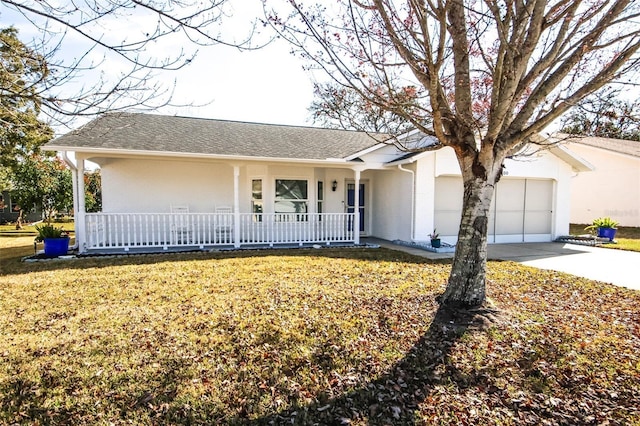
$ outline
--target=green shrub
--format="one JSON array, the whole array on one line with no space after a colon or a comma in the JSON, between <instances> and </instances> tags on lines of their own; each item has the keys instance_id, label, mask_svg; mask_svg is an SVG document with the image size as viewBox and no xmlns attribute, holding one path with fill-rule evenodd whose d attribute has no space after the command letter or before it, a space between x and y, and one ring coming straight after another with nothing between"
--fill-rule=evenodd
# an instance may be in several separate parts
<instances>
[{"instance_id":1,"label":"green shrub","mask_svg":"<svg viewBox=\"0 0 640 426\"><path fill-rule=\"evenodd\" d=\"M585 227L585 230L588 230L600 228L617 228L618 222L617 222L613 220L609 217L602 217L600 218L594 219L591 225Z\"/></svg>"},{"instance_id":2,"label":"green shrub","mask_svg":"<svg viewBox=\"0 0 640 426\"><path fill-rule=\"evenodd\" d=\"M63 238L68 236L67 232L61 227L56 227L50 224L46 224L38 227L37 224L35 227L38 234L35 239L38 242L42 242L46 238Z\"/></svg>"}]
</instances>

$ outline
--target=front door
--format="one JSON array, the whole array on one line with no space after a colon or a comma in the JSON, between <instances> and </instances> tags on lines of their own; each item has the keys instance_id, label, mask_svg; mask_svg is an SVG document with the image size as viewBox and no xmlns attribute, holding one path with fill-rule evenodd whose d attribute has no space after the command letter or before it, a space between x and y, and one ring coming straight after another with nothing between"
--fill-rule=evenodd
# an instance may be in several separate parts
<instances>
[{"instance_id":1,"label":"front door","mask_svg":"<svg viewBox=\"0 0 640 426\"><path fill-rule=\"evenodd\" d=\"M366 193L366 183L362 182L361 181L359 191L359 203L360 225L360 233L366 234L367 225L366 220L367 216L365 213L367 204ZM347 182L346 189L347 187L347 213L353 213L355 210L355 182Z\"/></svg>"}]
</instances>

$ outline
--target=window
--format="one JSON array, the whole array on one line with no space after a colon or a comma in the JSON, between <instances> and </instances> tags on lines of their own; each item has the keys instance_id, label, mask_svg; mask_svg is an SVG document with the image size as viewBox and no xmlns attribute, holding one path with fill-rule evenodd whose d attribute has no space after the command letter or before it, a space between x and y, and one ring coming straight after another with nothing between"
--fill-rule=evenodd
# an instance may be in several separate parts
<instances>
[{"instance_id":1,"label":"window","mask_svg":"<svg viewBox=\"0 0 640 426\"><path fill-rule=\"evenodd\" d=\"M276 184L274 213L283 214L304 214L308 212L308 193L306 180L295 180L277 179ZM306 220L306 216L293 216L296 221ZM281 220L288 220L283 218Z\"/></svg>"},{"instance_id":2,"label":"window","mask_svg":"<svg viewBox=\"0 0 640 426\"><path fill-rule=\"evenodd\" d=\"M262 222L263 204L262 181L261 179L253 179L252 182L252 198L251 205L252 213L254 214L253 218L254 222Z\"/></svg>"},{"instance_id":3,"label":"window","mask_svg":"<svg viewBox=\"0 0 640 426\"><path fill-rule=\"evenodd\" d=\"M324 188L323 181L318 181L317 184L317 213L321 214L322 213L324 212L323 204L324 200Z\"/></svg>"}]
</instances>

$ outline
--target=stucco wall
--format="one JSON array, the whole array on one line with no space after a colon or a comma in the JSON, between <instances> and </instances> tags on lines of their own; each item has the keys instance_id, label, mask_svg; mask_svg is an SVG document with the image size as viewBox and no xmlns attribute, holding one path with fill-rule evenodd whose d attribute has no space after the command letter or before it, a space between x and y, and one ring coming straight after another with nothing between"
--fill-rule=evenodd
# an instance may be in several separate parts
<instances>
[{"instance_id":1,"label":"stucco wall","mask_svg":"<svg viewBox=\"0 0 640 426\"><path fill-rule=\"evenodd\" d=\"M640 158L619 154L593 147L572 143L568 147L596 167L593 172L580 173L571 180L571 214L571 223L588 224L598 217L610 217L624 226L640 227Z\"/></svg>"},{"instance_id":2,"label":"stucco wall","mask_svg":"<svg viewBox=\"0 0 640 426\"><path fill-rule=\"evenodd\" d=\"M205 163L199 162L132 159L112 159L101 164L103 203L103 213L130 212L134 213L153 212L170 212L170 205L188 205L191 212L211 212L215 210L216 205L233 205L233 170L230 166L220 163Z\"/></svg>"},{"instance_id":3,"label":"stucco wall","mask_svg":"<svg viewBox=\"0 0 640 426\"><path fill-rule=\"evenodd\" d=\"M373 198L375 209L372 219L372 227L371 234L377 237L389 240L398 240L411 241L412 199L412 186L413 174L395 169L386 171L378 171L374 172ZM406 169L415 169L412 165Z\"/></svg>"},{"instance_id":4,"label":"stucco wall","mask_svg":"<svg viewBox=\"0 0 640 426\"><path fill-rule=\"evenodd\" d=\"M116 158L101 162L101 168L103 191L103 212L107 213L130 212L134 213L155 212L170 212L170 205L188 205L191 212L214 212L216 206L234 206L234 170L231 165L219 162L203 162L183 160L132 159L120 159ZM273 212L275 193L275 179L300 179L308 181L308 199L310 212L316 212L317 192L317 181L324 181L324 213L345 213L346 184L354 180L354 171L347 169L330 169L282 164L252 163L240 164L239 189L239 204L241 212L251 212L251 184L253 179L263 179L263 200L265 213ZM374 201L371 192L373 185L373 172L362 172L361 179L369 185L367 207L371 215ZM337 183L336 191L331 190L334 179Z\"/></svg>"}]
</instances>

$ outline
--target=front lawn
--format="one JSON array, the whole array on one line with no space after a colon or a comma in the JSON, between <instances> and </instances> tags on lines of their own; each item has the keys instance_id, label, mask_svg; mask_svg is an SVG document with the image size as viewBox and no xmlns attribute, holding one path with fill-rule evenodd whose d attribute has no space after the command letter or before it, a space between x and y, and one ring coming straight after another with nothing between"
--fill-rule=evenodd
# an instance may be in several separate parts
<instances>
[{"instance_id":1,"label":"front lawn","mask_svg":"<svg viewBox=\"0 0 640 426\"><path fill-rule=\"evenodd\" d=\"M483 326L457 327L447 318L433 321L438 309L434 299L443 289L451 265L384 249L329 249L142 256L21 263L15 258L28 249L12 239L2 238L0 244L14 241L14 248L2 247L0 282L0 424L446 424L521 425L640 424L640 293L555 272L524 267L510 262L489 262L489 293L498 314Z\"/></svg>"}]
</instances>

